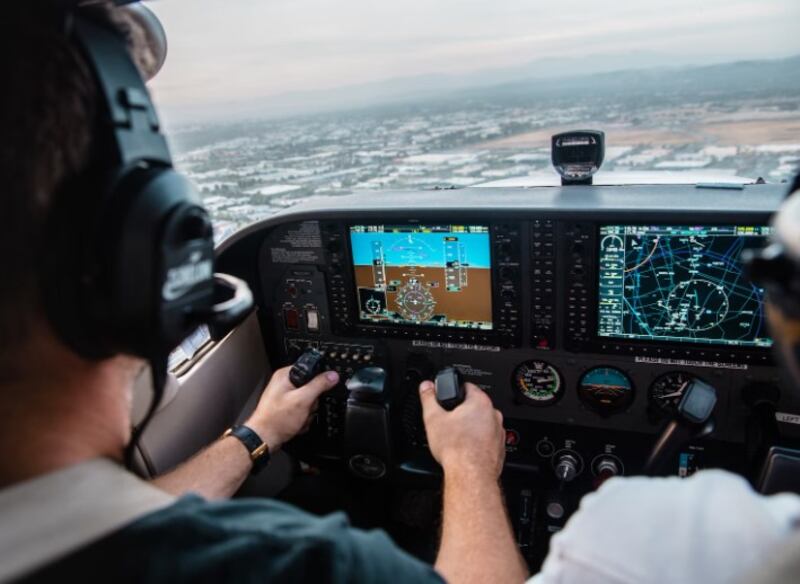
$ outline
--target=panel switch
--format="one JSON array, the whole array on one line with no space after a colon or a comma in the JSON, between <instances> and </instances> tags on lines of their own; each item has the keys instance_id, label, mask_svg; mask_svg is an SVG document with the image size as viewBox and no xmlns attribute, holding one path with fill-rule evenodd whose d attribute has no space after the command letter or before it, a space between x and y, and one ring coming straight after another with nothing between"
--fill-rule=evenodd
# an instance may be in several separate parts
<instances>
[{"instance_id":1,"label":"panel switch","mask_svg":"<svg viewBox=\"0 0 800 584\"><path fill-rule=\"evenodd\" d=\"M318 310L314 309L306 309L305 316L306 316L307 330L310 332L319 332L320 328L319 321L319 315Z\"/></svg>"},{"instance_id":2,"label":"panel switch","mask_svg":"<svg viewBox=\"0 0 800 584\"><path fill-rule=\"evenodd\" d=\"M299 315L297 309L293 307L288 308L284 308L283 313L284 321L286 329L291 330L299 330Z\"/></svg>"}]
</instances>

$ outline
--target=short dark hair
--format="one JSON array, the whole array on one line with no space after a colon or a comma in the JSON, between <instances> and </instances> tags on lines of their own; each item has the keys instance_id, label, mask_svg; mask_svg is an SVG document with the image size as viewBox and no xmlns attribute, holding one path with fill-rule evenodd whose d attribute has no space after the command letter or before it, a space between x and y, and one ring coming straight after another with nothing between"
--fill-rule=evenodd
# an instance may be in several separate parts
<instances>
[{"instance_id":1,"label":"short dark hair","mask_svg":"<svg viewBox=\"0 0 800 584\"><path fill-rule=\"evenodd\" d=\"M0 20L0 76L3 80L0 92L0 247L5 255L0 283L0 381L11 376L19 353L14 347L23 348L38 315L43 313L39 288L41 259L46 252L44 226L61 184L84 169L89 162L97 104L96 90L91 72L77 47L71 42L64 30L64 20L53 0L26 0L3 6L3 16ZM134 22L108 4L102 3L93 8L126 33L135 53L146 53L137 42L142 33Z\"/></svg>"}]
</instances>

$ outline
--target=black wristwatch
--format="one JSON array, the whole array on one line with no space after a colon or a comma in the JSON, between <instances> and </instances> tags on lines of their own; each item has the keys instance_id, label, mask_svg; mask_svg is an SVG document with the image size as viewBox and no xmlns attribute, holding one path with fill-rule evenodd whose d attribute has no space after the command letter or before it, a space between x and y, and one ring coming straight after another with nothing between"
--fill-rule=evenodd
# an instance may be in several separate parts
<instances>
[{"instance_id":1,"label":"black wristwatch","mask_svg":"<svg viewBox=\"0 0 800 584\"><path fill-rule=\"evenodd\" d=\"M229 436L234 436L245 446L250 456L253 466L250 474L255 475L268 465L271 458L268 445L262 441L258 434L249 427L242 425L235 425L229 429L223 434L223 438Z\"/></svg>"}]
</instances>

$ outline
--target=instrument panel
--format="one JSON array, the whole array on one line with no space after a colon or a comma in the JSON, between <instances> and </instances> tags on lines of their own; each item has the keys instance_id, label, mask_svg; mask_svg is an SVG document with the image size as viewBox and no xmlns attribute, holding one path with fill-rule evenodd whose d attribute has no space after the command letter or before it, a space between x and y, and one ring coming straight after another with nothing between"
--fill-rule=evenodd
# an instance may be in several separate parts
<instances>
[{"instance_id":1,"label":"instrument panel","mask_svg":"<svg viewBox=\"0 0 800 584\"><path fill-rule=\"evenodd\" d=\"M740 261L741 251L764 245L770 233L769 218L780 199L780 190L766 185L747 187L745 193L714 192L712 203L700 201L692 187L561 188L537 201L523 200L516 191L495 205L482 196L438 192L435 204L426 193L405 194L408 204L396 205L397 196L352 198L349 208L295 209L249 229L223 248L220 260L247 278L257 290L267 352L274 368L290 363L309 345L325 353L328 365L346 378L367 365L386 369L393 465L401 466L425 451L415 387L447 365L458 368L464 379L483 387L508 422L510 460L541 462L538 452L571 447L583 463L606 450L625 450L623 445L604 440L609 433L650 444L677 406L687 385L697 378L717 388L718 400L714 440L743 445L749 412L743 393L781 386L780 372L773 362L763 308L763 291L748 281ZM328 459L347 456L345 429L346 390L327 394L308 448ZM597 445L582 452L572 432L595 432ZM565 436L552 449L539 447L544 439L552 441L553 430ZM634 470L642 460L622 460L622 465Z\"/></svg>"},{"instance_id":2,"label":"instrument panel","mask_svg":"<svg viewBox=\"0 0 800 584\"><path fill-rule=\"evenodd\" d=\"M320 348L345 377L364 364L379 365L390 371L393 400L413 391L415 383L447 365L457 366L465 378L486 389L507 418L648 433L655 432L686 379L703 378L720 388L722 407L734 413L741 404L735 394L744 383L776 383L764 320L762 291L748 282L738 259L743 249L763 244L770 232L765 219L715 225L620 223L543 219L473 222L455 216L450 222L397 221L387 222L305 221L277 226L263 242L260 264L268 341L279 366L292 361L306 345ZM741 441L742 424L732 416L720 421L716 437Z\"/></svg>"}]
</instances>

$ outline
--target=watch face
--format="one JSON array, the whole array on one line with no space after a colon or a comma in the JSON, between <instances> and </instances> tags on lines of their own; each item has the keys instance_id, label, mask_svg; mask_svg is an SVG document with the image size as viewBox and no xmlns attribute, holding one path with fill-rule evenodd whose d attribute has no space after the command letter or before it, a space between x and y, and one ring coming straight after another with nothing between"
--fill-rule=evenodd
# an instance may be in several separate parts
<instances>
[{"instance_id":1,"label":"watch face","mask_svg":"<svg viewBox=\"0 0 800 584\"><path fill-rule=\"evenodd\" d=\"M256 474L266 467L270 461L271 457L269 450L268 445L264 443L258 448L251 453L251 459L253 463L252 474Z\"/></svg>"},{"instance_id":2,"label":"watch face","mask_svg":"<svg viewBox=\"0 0 800 584\"><path fill-rule=\"evenodd\" d=\"M265 456L269 457L269 448L266 443L262 443L262 444L252 451L250 454L253 461L259 460Z\"/></svg>"}]
</instances>

